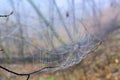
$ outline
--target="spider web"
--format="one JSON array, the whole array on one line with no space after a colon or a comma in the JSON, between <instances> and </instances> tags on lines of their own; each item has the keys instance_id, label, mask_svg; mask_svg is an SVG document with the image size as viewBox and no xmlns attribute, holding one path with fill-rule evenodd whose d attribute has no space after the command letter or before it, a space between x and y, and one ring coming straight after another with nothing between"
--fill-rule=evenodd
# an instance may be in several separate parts
<instances>
[{"instance_id":1,"label":"spider web","mask_svg":"<svg viewBox=\"0 0 120 80\"><path fill-rule=\"evenodd\" d=\"M17 20L17 25L15 24L10 24L8 23L0 25L0 45L4 50L5 51L0 53L0 63L6 67L12 69L10 70L17 71L17 69L20 73L24 72L26 73L37 70L37 69L48 66L56 66L58 67L52 69L52 71L54 71L62 69L67 68L76 64L80 63L80 61L86 57L88 53L89 53L94 50L98 46L99 46L100 39L93 33L95 32L91 33L89 30L89 27L84 24L88 24L89 21L87 21L86 17L81 17L77 14L85 14L82 16L89 16L89 14L87 14L87 7L85 7L82 10L75 8L75 1L73 0L66 0L63 2L67 2L67 12L63 10L59 6L56 0L47 1L49 0L40 1L43 3L38 5L32 0L28 0L28 2L35 13L37 13L37 17L35 20L35 22L31 23L31 21L26 22L26 24L22 22L19 21L21 21L20 17L20 13L18 13L17 17L13 17ZM47 2L47 7L45 12L42 8L38 9L39 5L41 6L46 3ZM25 70L24 65L28 65L33 66L32 70ZM25 4L22 0L19 4L21 8L19 9L23 8L21 6ZM30 17L25 19L28 20L27 19L34 21L34 18ZM15 6L14 0L9 2L13 5L13 2ZM49 12L49 17L45 14L43 14L47 12ZM21 18L25 18L26 16L27 15L23 15ZM16 9L14 5L13 7L16 11L18 9L17 7ZM85 3L84 0L83 3ZM21 70L21 71L18 70L22 69Z\"/></svg>"}]
</instances>

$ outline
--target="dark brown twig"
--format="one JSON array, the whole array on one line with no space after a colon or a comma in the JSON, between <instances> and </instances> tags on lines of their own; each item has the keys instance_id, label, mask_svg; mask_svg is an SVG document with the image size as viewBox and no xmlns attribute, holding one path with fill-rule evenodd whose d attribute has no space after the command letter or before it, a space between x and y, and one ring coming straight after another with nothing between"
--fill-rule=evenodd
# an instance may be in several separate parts
<instances>
[{"instance_id":1,"label":"dark brown twig","mask_svg":"<svg viewBox=\"0 0 120 80\"><path fill-rule=\"evenodd\" d=\"M30 76L37 73L40 73L44 70L48 68L55 68L59 66L54 67L50 66L44 67L38 70L34 71L30 73L25 73L21 74L8 69L0 65L0 68L10 73L20 76L27 76L27 79L25 80L29 80ZM2 51L4 51L3 48Z\"/></svg>"},{"instance_id":2,"label":"dark brown twig","mask_svg":"<svg viewBox=\"0 0 120 80\"><path fill-rule=\"evenodd\" d=\"M30 76L37 73L40 73L44 70L50 68L56 68L58 66L54 67L48 66L49 67L44 67L40 69L30 73L25 73L21 74L10 70L2 66L0 66L0 68L10 73L14 74L18 76L27 76L27 79L25 80L29 80Z\"/></svg>"}]
</instances>

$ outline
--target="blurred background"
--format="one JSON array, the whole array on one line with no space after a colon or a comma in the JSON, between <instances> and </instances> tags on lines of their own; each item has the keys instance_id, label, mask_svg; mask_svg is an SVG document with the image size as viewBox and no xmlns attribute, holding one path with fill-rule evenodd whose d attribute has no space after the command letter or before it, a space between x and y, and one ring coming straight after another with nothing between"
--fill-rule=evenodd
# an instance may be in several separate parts
<instances>
[{"instance_id":1,"label":"blurred background","mask_svg":"<svg viewBox=\"0 0 120 80\"><path fill-rule=\"evenodd\" d=\"M0 49L3 49L3 51L0 51L0 65L4 66L4 67L16 72L21 73L27 73L35 71L43 67L50 66L59 66L56 68L47 70L48 73L45 72L36 74L31 76L30 80L120 80L120 22L120 0L0 0L0 15L4 15L9 14L12 10L14 13L8 17L0 17ZM17 76L0 69L0 80L25 80L26 77ZM102 41L101 45L97 44Z\"/></svg>"}]
</instances>

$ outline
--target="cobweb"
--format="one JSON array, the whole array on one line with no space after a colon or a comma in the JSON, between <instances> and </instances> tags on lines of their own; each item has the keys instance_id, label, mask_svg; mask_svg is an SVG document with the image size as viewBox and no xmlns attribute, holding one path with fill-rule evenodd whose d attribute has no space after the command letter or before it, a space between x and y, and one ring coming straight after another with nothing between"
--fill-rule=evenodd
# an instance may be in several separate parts
<instances>
[{"instance_id":1,"label":"cobweb","mask_svg":"<svg viewBox=\"0 0 120 80\"><path fill-rule=\"evenodd\" d=\"M99 37L95 35L96 31L94 31L94 27L98 27L100 26L96 23L99 23L99 19L97 19L101 14L99 14L101 10L99 8L99 12L97 11L92 11L94 10L92 6L90 6L91 4L95 6L94 2L85 0L64 0L63 3L67 5L61 5L58 0L41 0L40 2L36 3L32 0L16 1L18 0L9 0L8 2L10 3L15 12L10 18L9 16L9 21L4 24L0 24L0 46L4 51L0 53L0 64L4 65L4 66L13 70L14 71L16 71L16 69L20 70L21 69L22 70L18 72L23 72L27 73L38 69L43 67L50 66L57 66L51 70L53 71L60 70L74 65L77 64L86 57L88 53L95 50L98 45L99 45L100 41ZM25 65L30 65L28 64L32 64L33 68L32 69L34 70L24 70ZM89 10L87 6L85 5L90 5ZM97 17L91 17L94 15L99 16ZM25 7L25 2L26 4L28 8ZM90 26L95 26L93 27Z\"/></svg>"}]
</instances>

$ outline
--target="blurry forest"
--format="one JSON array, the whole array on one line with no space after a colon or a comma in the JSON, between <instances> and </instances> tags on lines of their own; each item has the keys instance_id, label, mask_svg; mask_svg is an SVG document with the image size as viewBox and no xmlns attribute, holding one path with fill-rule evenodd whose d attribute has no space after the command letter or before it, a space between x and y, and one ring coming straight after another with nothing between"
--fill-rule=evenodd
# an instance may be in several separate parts
<instances>
[{"instance_id":1,"label":"blurry forest","mask_svg":"<svg viewBox=\"0 0 120 80\"><path fill-rule=\"evenodd\" d=\"M33 72L40 69L44 67L49 67L51 66L56 68L46 69L39 73L30 77L30 80L120 80L120 22L120 0L60 0L20 0L2 0L0 4L0 15L4 15L9 14L12 10L14 13L7 17L0 17L0 65L6 68L15 72L22 73L28 73ZM27 78L21 77L10 73L0 69L0 80L23 80Z\"/></svg>"}]
</instances>

